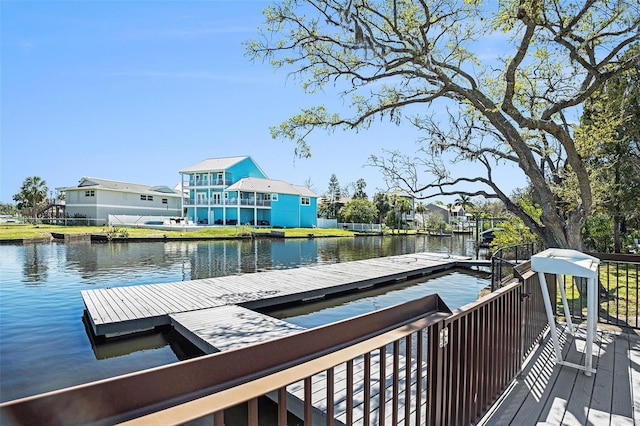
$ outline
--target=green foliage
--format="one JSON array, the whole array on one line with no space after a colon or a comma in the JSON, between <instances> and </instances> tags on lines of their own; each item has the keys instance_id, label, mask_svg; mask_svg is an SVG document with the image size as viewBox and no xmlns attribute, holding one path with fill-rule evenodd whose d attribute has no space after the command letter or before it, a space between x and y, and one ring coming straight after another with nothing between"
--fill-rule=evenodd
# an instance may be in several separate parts
<instances>
[{"instance_id":1,"label":"green foliage","mask_svg":"<svg viewBox=\"0 0 640 426\"><path fill-rule=\"evenodd\" d=\"M337 176L334 174L332 174L329 182L327 192L323 196L321 200L322 206L320 210L321 216L325 217L330 219L337 218L341 206L340 201L342 194Z\"/></svg>"},{"instance_id":2,"label":"green foliage","mask_svg":"<svg viewBox=\"0 0 640 426\"><path fill-rule=\"evenodd\" d=\"M16 201L16 205L18 209L23 210L28 209L35 222L38 214L38 207L46 201L48 189L44 180L37 176L31 176L24 180L19 193L18 193L13 196L13 200Z\"/></svg>"},{"instance_id":3,"label":"green foliage","mask_svg":"<svg viewBox=\"0 0 640 426\"><path fill-rule=\"evenodd\" d=\"M14 216L18 214L18 209L15 204L7 203L0 203L0 214L5 215L9 215Z\"/></svg>"},{"instance_id":4,"label":"green foliage","mask_svg":"<svg viewBox=\"0 0 640 426\"><path fill-rule=\"evenodd\" d=\"M107 227L103 227L102 231L107 237L110 240L114 238L128 238L129 236L129 230L126 228L120 228L113 226L105 226Z\"/></svg>"},{"instance_id":5,"label":"green foliage","mask_svg":"<svg viewBox=\"0 0 640 426\"><path fill-rule=\"evenodd\" d=\"M366 186L366 183L364 179L360 178L356 183L356 188L355 190L352 198L357 199L368 199L368 197L365 191L364 190Z\"/></svg>"},{"instance_id":6,"label":"green foliage","mask_svg":"<svg viewBox=\"0 0 640 426\"><path fill-rule=\"evenodd\" d=\"M389 211L388 211L384 219L384 224L393 231L393 230L398 229L399 229L400 225L400 215L396 214L396 212L392 210L391 210Z\"/></svg>"},{"instance_id":7,"label":"green foliage","mask_svg":"<svg viewBox=\"0 0 640 426\"><path fill-rule=\"evenodd\" d=\"M365 199L358 198L354 198L344 206L340 213L341 218L341 222L366 223L371 223L378 217L378 212L374 203Z\"/></svg>"},{"instance_id":8,"label":"green foliage","mask_svg":"<svg viewBox=\"0 0 640 426\"><path fill-rule=\"evenodd\" d=\"M612 231L613 225L613 221L610 217L600 214L588 218L581 231L586 250L604 253L612 252L614 245L614 240Z\"/></svg>"},{"instance_id":9,"label":"green foliage","mask_svg":"<svg viewBox=\"0 0 640 426\"><path fill-rule=\"evenodd\" d=\"M577 147L568 120L587 98L613 77L635 67L640 55L631 48L640 24L640 6L636 0L596 0L585 3L506 0L491 5L477 0L395 1L282 0L268 7L257 38L245 44L248 55L257 61L268 61L277 69L286 68L292 78L298 79L305 93L336 90L347 106L338 115L323 105L306 107L271 130L273 137L294 141L296 155L311 156L307 137L315 130L366 130L378 119L414 126L421 134L417 152L401 154L391 148L381 157L371 156L371 165L379 168L390 187L400 186L408 193L479 196L499 200L550 246L580 248L579 229L593 207L593 196L589 174ZM531 183L535 202L542 210L536 219L516 203L512 203L493 177L493 166L510 165ZM485 61L482 56L486 37L502 37L505 49L495 60ZM462 176L454 176L448 163L461 164ZM477 174L477 167L464 168L467 163L485 168ZM375 201L382 219L387 214ZM426 183L420 183L420 172L426 175Z\"/></svg>"},{"instance_id":10,"label":"green foliage","mask_svg":"<svg viewBox=\"0 0 640 426\"><path fill-rule=\"evenodd\" d=\"M378 223L384 223L386 217L388 213L392 208L390 202L388 194L382 193L376 193L373 198L373 202L375 205L378 212Z\"/></svg>"},{"instance_id":11,"label":"green foliage","mask_svg":"<svg viewBox=\"0 0 640 426\"><path fill-rule=\"evenodd\" d=\"M444 215L442 213L433 211L426 211L423 213L424 227L430 229L445 229L447 225Z\"/></svg>"},{"instance_id":12,"label":"green foliage","mask_svg":"<svg viewBox=\"0 0 640 426\"><path fill-rule=\"evenodd\" d=\"M512 217L507 220L500 223L501 230L495 232L495 237L491 244L492 248L497 249L497 248L537 241L538 240L537 236L528 229L518 217Z\"/></svg>"},{"instance_id":13,"label":"green foliage","mask_svg":"<svg viewBox=\"0 0 640 426\"><path fill-rule=\"evenodd\" d=\"M236 230L236 235L241 236L251 236L254 229L249 225L240 225L235 228Z\"/></svg>"},{"instance_id":14,"label":"green foliage","mask_svg":"<svg viewBox=\"0 0 640 426\"><path fill-rule=\"evenodd\" d=\"M613 234L613 246L609 249L620 253L623 243L621 230L625 230L627 222L635 222L640 216L638 197L640 193L640 70L635 67L608 80L604 86L593 94L586 102L580 125L575 131L578 147L589 168L594 195L595 213L604 215L612 221L608 231ZM588 236L602 227L605 217L597 219L598 227L592 221L591 228L585 225L584 234ZM640 46L636 44L633 49L640 52ZM604 246L604 240L596 244Z\"/></svg>"}]
</instances>

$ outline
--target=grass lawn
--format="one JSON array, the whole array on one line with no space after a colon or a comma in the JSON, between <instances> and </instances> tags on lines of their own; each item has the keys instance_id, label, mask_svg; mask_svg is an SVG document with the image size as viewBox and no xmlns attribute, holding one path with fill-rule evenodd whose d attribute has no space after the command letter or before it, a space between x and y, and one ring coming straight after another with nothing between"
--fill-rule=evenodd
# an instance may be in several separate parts
<instances>
[{"instance_id":1,"label":"grass lawn","mask_svg":"<svg viewBox=\"0 0 640 426\"><path fill-rule=\"evenodd\" d=\"M640 276L639 267L635 264L630 264L610 262L601 262L599 273L600 284L604 287L608 297L600 297L599 306L600 313L607 313L612 317L616 317L625 322L630 322L633 327L640 316L638 303L640 294ZM582 298L574 281L569 277L564 278L567 302L573 311L581 310L586 318L586 295ZM563 315L561 296L558 290L557 297L558 314Z\"/></svg>"},{"instance_id":2,"label":"grass lawn","mask_svg":"<svg viewBox=\"0 0 640 426\"><path fill-rule=\"evenodd\" d=\"M248 235L252 232L259 232L269 233L272 229L254 228L245 226L237 227L207 227L200 230L186 232L169 230L149 229L130 227L117 228L126 231L129 237L142 238L147 237L151 238L155 237L180 238L188 237L197 238L210 238L214 237L225 238ZM39 225L8 223L2 223L0 227L0 240L19 239L34 239L48 236L53 232L69 234L79 233L106 234L110 227L90 226L63 226L43 224ZM343 236L353 236L355 232L339 229L301 228L293 228L289 229L277 229L285 233L285 237L306 237L312 233L314 237Z\"/></svg>"}]
</instances>

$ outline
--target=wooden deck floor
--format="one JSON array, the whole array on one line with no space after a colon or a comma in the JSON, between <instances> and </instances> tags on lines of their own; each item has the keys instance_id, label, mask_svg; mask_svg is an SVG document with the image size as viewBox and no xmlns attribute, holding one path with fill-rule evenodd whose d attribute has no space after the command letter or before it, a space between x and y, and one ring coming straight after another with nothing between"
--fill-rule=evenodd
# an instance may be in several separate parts
<instances>
[{"instance_id":1,"label":"wooden deck floor","mask_svg":"<svg viewBox=\"0 0 640 426\"><path fill-rule=\"evenodd\" d=\"M578 369L554 364L555 357L552 344L548 336L530 360L521 376L486 415L480 424L487 425L632 425L640 425L640 337L634 334L598 330L600 341L594 343L594 365L598 372L589 377ZM560 340L565 360L579 364L583 363L584 340L579 333L575 338L567 334L564 328Z\"/></svg>"},{"instance_id":2,"label":"wooden deck floor","mask_svg":"<svg viewBox=\"0 0 640 426\"><path fill-rule=\"evenodd\" d=\"M170 323L169 314L240 304L251 309L258 309L273 305L323 297L331 294L364 288L391 281L405 279L457 267L468 266L471 261L467 258L431 253L412 254L290 269L161 284L153 284L81 291L88 318L96 336L105 336L133 333Z\"/></svg>"}]
</instances>

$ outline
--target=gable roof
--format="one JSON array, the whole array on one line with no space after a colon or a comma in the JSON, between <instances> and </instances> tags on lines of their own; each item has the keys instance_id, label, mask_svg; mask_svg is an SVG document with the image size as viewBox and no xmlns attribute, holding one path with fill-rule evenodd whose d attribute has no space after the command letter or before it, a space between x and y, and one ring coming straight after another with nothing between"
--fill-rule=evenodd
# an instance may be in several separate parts
<instances>
[{"instance_id":1,"label":"gable roof","mask_svg":"<svg viewBox=\"0 0 640 426\"><path fill-rule=\"evenodd\" d=\"M202 172L221 171L226 170L236 164L247 159L248 159L260 170L262 174L266 176L258 164L249 156L239 156L235 157L213 158L204 160L198 163L180 170L179 173L193 173Z\"/></svg>"},{"instance_id":2,"label":"gable roof","mask_svg":"<svg viewBox=\"0 0 640 426\"><path fill-rule=\"evenodd\" d=\"M180 193L164 185L158 186L153 186L105 179L89 177L83 177L77 186L73 187L59 188L64 191L90 188L94 188L114 191L129 192L140 194L156 194L160 193L172 196L180 196Z\"/></svg>"},{"instance_id":3,"label":"gable roof","mask_svg":"<svg viewBox=\"0 0 640 426\"><path fill-rule=\"evenodd\" d=\"M302 186L290 184L290 183L280 180L254 178L248 177L250 178L243 178L226 189L228 191L239 191L275 193L297 195L313 197L317 197L317 195L307 188Z\"/></svg>"}]
</instances>

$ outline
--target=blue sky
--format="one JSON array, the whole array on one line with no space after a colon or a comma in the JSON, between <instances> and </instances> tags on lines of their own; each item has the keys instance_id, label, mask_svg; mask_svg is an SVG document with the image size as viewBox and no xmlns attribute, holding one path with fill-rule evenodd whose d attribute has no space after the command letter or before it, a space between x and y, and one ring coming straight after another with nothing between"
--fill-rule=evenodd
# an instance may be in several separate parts
<instances>
[{"instance_id":1,"label":"blue sky","mask_svg":"<svg viewBox=\"0 0 640 426\"><path fill-rule=\"evenodd\" d=\"M294 143L272 139L268 127L279 124L301 108L318 104L341 105L336 94L329 91L315 96L304 95L297 82L287 79L286 71L274 71L269 64L250 62L241 43L256 36L267 1L0 1L1 59L0 202L10 202L26 176L40 175L51 189L75 185L84 176L155 185L176 185L180 179L179 170L208 158L250 155L271 178L302 185L308 179L319 193L325 192L332 172L343 186L364 177L369 195L386 187L378 170L364 165L371 154L380 155L384 148L413 153L418 133L407 125L399 127L383 122L364 132L315 133L311 139L312 158L294 159Z\"/></svg>"}]
</instances>

